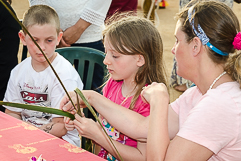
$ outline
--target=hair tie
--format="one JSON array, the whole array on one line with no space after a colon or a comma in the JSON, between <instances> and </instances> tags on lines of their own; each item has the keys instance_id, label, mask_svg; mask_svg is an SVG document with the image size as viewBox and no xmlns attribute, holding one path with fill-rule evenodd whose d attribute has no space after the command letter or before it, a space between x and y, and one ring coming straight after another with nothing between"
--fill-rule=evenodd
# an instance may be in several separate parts
<instances>
[{"instance_id":1,"label":"hair tie","mask_svg":"<svg viewBox=\"0 0 241 161\"><path fill-rule=\"evenodd\" d=\"M194 24L194 16L192 20L192 16L195 12L194 6L193 6L189 8L188 11L188 18L194 32L201 41L203 45L206 45L212 50L218 54L224 56L228 56L228 53L224 52L220 50L214 46L209 42L210 40L207 36L204 31L198 23L198 31L195 29Z\"/></svg>"},{"instance_id":2,"label":"hair tie","mask_svg":"<svg viewBox=\"0 0 241 161\"><path fill-rule=\"evenodd\" d=\"M241 32L238 32L235 37L233 43L232 43L234 47L234 49L241 50Z\"/></svg>"}]
</instances>

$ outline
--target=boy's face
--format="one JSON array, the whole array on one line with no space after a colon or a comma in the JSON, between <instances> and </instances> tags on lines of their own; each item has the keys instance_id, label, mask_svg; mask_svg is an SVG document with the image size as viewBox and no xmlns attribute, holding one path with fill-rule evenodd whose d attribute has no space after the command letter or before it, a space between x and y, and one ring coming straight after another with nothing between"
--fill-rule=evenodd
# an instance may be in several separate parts
<instances>
[{"instance_id":1,"label":"boy's face","mask_svg":"<svg viewBox=\"0 0 241 161\"><path fill-rule=\"evenodd\" d=\"M49 60L51 61L54 59L54 55L57 44L58 45L63 33L61 31L58 35L56 29L56 27L55 26L51 24L47 24L41 25L36 24L28 28L28 30L31 35L38 44ZM25 45L26 45L30 54L32 58L32 63L47 63L46 60L41 52L31 39L29 35L25 34L22 31L21 33L20 31L19 36L24 46Z\"/></svg>"}]
</instances>

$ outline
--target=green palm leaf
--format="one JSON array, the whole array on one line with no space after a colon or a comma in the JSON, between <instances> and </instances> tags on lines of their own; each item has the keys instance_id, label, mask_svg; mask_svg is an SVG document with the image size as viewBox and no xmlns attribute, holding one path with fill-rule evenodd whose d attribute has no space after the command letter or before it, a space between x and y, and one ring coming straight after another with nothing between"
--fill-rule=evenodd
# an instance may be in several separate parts
<instances>
[{"instance_id":1,"label":"green palm leaf","mask_svg":"<svg viewBox=\"0 0 241 161\"><path fill-rule=\"evenodd\" d=\"M43 112L53 114L55 114L68 117L72 120L76 119L74 118L76 117L72 114L68 112L63 111L61 110L48 107L39 106L35 105L25 104L18 103L6 102L0 101L0 105L4 105L18 108L26 109L30 110Z\"/></svg>"},{"instance_id":2,"label":"green palm leaf","mask_svg":"<svg viewBox=\"0 0 241 161\"><path fill-rule=\"evenodd\" d=\"M111 143L115 149L121 161L123 161L123 160L117 149L109 135L107 133L100 121L92 107L88 102L86 98L84 96L82 92L77 88L76 87L75 91L81 98L87 107L95 118L99 124L102 128L106 135L109 139Z\"/></svg>"}]
</instances>

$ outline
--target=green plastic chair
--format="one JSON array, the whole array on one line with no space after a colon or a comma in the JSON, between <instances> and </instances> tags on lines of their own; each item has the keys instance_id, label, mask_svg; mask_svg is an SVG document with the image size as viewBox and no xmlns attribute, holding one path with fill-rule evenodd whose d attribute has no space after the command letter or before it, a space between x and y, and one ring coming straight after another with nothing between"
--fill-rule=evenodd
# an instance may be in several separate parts
<instances>
[{"instance_id":1,"label":"green plastic chair","mask_svg":"<svg viewBox=\"0 0 241 161\"><path fill-rule=\"evenodd\" d=\"M92 85L93 76L94 70L95 65L98 64L102 67L104 72L104 76L106 76L107 72L106 66L103 63L103 61L105 57L103 52L98 50L86 47L66 47L62 48L59 48L55 50L57 52L69 61L75 68L79 74L82 80L86 80L84 85L84 89L86 90L90 90ZM87 78L84 78L84 73L85 63L88 63L88 67ZM83 136L82 139L82 148L86 149L86 140ZM85 115L85 117L88 117L88 109L84 107L83 111ZM103 80L103 84L104 82L106 80Z\"/></svg>"},{"instance_id":2,"label":"green plastic chair","mask_svg":"<svg viewBox=\"0 0 241 161\"><path fill-rule=\"evenodd\" d=\"M84 87L85 90L90 90L92 85L93 76L94 70L95 65L98 64L102 67L104 72L104 77L107 73L106 67L103 63L103 61L105 57L103 52L92 48L84 47L63 47L65 48L60 48L56 49L56 53L57 52L69 61L75 68L79 74L82 80L86 80ZM84 78L84 73L85 63L88 63L88 69L87 78Z\"/></svg>"}]
</instances>

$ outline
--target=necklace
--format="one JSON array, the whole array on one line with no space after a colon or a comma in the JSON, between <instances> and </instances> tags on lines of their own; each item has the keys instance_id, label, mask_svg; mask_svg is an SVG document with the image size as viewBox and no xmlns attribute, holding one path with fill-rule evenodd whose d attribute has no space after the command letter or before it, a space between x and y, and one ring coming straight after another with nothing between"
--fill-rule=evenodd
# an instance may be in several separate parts
<instances>
[{"instance_id":1,"label":"necklace","mask_svg":"<svg viewBox=\"0 0 241 161\"><path fill-rule=\"evenodd\" d=\"M121 105L130 97L132 93L135 89L136 87L125 97L125 99L119 104ZM118 96L121 91L123 85L123 83L119 89L118 94ZM122 94L121 93L121 95L122 95Z\"/></svg>"},{"instance_id":2,"label":"necklace","mask_svg":"<svg viewBox=\"0 0 241 161\"><path fill-rule=\"evenodd\" d=\"M121 106L130 96L130 94L126 97L125 98L120 104Z\"/></svg>"},{"instance_id":3,"label":"necklace","mask_svg":"<svg viewBox=\"0 0 241 161\"><path fill-rule=\"evenodd\" d=\"M219 75L213 82L210 86L209 89L213 89L212 88L217 81L225 74L226 74L226 71L225 71Z\"/></svg>"}]
</instances>

